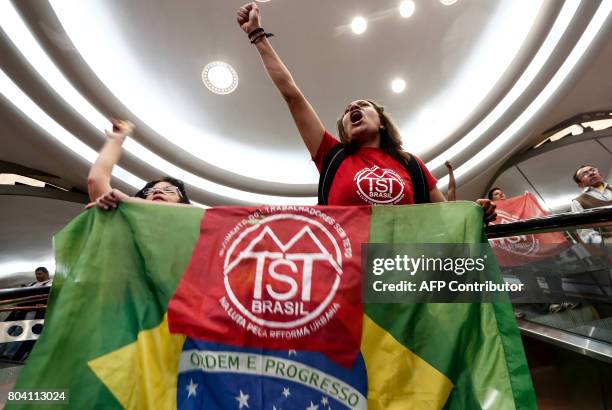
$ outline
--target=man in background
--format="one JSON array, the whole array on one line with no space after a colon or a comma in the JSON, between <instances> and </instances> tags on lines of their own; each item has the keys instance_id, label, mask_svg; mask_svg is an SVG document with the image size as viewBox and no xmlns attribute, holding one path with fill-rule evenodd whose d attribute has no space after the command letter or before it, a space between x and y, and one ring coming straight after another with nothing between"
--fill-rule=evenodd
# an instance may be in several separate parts
<instances>
[{"instance_id":1,"label":"man in background","mask_svg":"<svg viewBox=\"0 0 612 410\"><path fill-rule=\"evenodd\" d=\"M573 178L580 188L583 188L582 194L572 200L571 208L573 212L582 212L583 210L612 205L612 186L606 182L596 167L592 165L581 165L574 173ZM594 229L584 229L579 231L580 238L585 243L594 244L601 243L612 244L612 227L603 227L600 232Z\"/></svg>"},{"instance_id":2,"label":"man in background","mask_svg":"<svg viewBox=\"0 0 612 410\"><path fill-rule=\"evenodd\" d=\"M51 286L51 281L49 273L46 267L38 267L35 271L36 281L22 286L26 287Z\"/></svg>"}]
</instances>

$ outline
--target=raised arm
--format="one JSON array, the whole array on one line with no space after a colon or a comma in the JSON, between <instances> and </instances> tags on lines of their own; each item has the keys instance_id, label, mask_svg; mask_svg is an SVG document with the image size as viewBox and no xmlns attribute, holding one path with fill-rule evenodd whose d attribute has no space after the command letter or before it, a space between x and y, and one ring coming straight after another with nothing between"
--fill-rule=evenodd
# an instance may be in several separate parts
<instances>
[{"instance_id":1,"label":"raised arm","mask_svg":"<svg viewBox=\"0 0 612 410\"><path fill-rule=\"evenodd\" d=\"M126 137L132 133L134 126L132 123L118 120L112 120L113 127L112 131L106 131L107 140L101 150L97 159L91 168L88 177L88 193L91 201L95 201L101 196L111 190L111 175L114 165L118 163L122 150L122 145Z\"/></svg>"},{"instance_id":2,"label":"raised arm","mask_svg":"<svg viewBox=\"0 0 612 410\"><path fill-rule=\"evenodd\" d=\"M267 37L253 30L261 29L260 11L256 3L249 3L239 9L237 13L237 21L243 31L248 34L254 33L250 39L255 39L255 46L259 53L264 66L270 78L280 92L287 104L294 121L303 140L312 157L314 157L322 140L325 129L321 121L294 81L289 71L273 48Z\"/></svg>"},{"instance_id":3,"label":"raised arm","mask_svg":"<svg viewBox=\"0 0 612 410\"><path fill-rule=\"evenodd\" d=\"M456 182L454 176L453 168L450 162L446 160L445 165L448 170L449 174L448 195L448 201L455 201L456 199Z\"/></svg>"}]
</instances>

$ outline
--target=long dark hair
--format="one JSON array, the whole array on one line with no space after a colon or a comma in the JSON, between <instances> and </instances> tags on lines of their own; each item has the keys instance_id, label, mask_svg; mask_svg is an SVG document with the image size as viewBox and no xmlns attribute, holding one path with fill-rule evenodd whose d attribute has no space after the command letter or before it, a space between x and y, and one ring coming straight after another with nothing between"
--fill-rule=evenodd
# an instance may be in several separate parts
<instances>
[{"instance_id":1,"label":"long dark hair","mask_svg":"<svg viewBox=\"0 0 612 410\"><path fill-rule=\"evenodd\" d=\"M371 100L364 100L369 102L375 109L377 111L382 128L379 132L380 136L380 148L401 162L408 160L411 155L402 148L402 140L399 131L391 118L384 110L384 106ZM359 147L349 141L343 126L342 123L342 119L344 115L342 115L337 121L337 127L340 140L346 147L349 152L354 152Z\"/></svg>"},{"instance_id":2,"label":"long dark hair","mask_svg":"<svg viewBox=\"0 0 612 410\"><path fill-rule=\"evenodd\" d=\"M141 198L146 199L144 192L146 189L154 187L157 183L162 182L166 182L178 188L180 192L180 200L179 202L187 204L191 203L188 197L184 185L184 183L180 180L167 176L163 177L163 178L149 182L140 190L134 196Z\"/></svg>"}]
</instances>

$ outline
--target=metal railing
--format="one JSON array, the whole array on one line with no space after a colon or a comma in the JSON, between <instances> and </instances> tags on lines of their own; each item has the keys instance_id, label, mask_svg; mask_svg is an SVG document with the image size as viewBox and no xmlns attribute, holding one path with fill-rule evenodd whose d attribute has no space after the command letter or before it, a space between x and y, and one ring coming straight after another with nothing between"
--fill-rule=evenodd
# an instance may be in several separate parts
<instances>
[{"instance_id":1,"label":"metal railing","mask_svg":"<svg viewBox=\"0 0 612 410\"><path fill-rule=\"evenodd\" d=\"M0 321L0 344L16 342L20 342L38 339L43 329L44 320L38 312L46 310L50 290L51 286L42 286L38 287L30 287L3 289L0 290L0 315L2 315L2 321Z\"/></svg>"},{"instance_id":2,"label":"metal railing","mask_svg":"<svg viewBox=\"0 0 612 410\"><path fill-rule=\"evenodd\" d=\"M486 229L487 237L490 239L527 234L541 233L574 229L589 228L595 228L608 225L612 225L612 206L591 209L578 213L571 212L551 215L544 217L533 218L505 224L490 225Z\"/></svg>"},{"instance_id":3,"label":"metal railing","mask_svg":"<svg viewBox=\"0 0 612 410\"><path fill-rule=\"evenodd\" d=\"M577 229L589 229L612 226L612 206L591 209L578 213L565 213L523 220L505 224L491 225L486 228L487 239L494 239L513 236L537 234L551 232L562 232L573 231ZM545 324L530 320L517 319L517 323L522 334L526 335L605 362L612 363L612 343L590 337L585 334L580 334L570 329L561 329L549 324ZM612 300L612 296L605 292L605 304L609 304ZM612 273L612 268L608 265L607 269Z\"/></svg>"}]
</instances>

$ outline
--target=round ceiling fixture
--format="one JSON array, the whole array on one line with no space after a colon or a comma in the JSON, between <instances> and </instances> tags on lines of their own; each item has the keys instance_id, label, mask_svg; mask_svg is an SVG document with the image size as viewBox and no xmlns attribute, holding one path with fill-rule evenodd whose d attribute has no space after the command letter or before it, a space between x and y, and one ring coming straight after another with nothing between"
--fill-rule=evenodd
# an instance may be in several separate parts
<instances>
[{"instance_id":1,"label":"round ceiling fixture","mask_svg":"<svg viewBox=\"0 0 612 410\"><path fill-rule=\"evenodd\" d=\"M356 17L352 20L351 27L352 31L356 34L361 34L365 32L367 28L367 22L365 18L358 16L360 17Z\"/></svg>"},{"instance_id":2,"label":"round ceiling fixture","mask_svg":"<svg viewBox=\"0 0 612 410\"><path fill-rule=\"evenodd\" d=\"M456 0L439 0L441 4L446 5L444 6L449 6L454 4L458 1Z\"/></svg>"},{"instance_id":3,"label":"round ceiling fixture","mask_svg":"<svg viewBox=\"0 0 612 410\"><path fill-rule=\"evenodd\" d=\"M399 6L399 10L401 17L405 18L409 18L410 17L414 14L415 8L415 3L411 0L406 0L401 2Z\"/></svg>"},{"instance_id":4,"label":"round ceiling fixture","mask_svg":"<svg viewBox=\"0 0 612 410\"><path fill-rule=\"evenodd\" d=\"M214 61L205 66L202 72L202 79L206 87L212 92L218 94L228 94L232 92L237 88L238 82L238 75L232 66L224 62L218 61Z\"/></svg>"},{"instance_id":5,"label":"round ceiling fixture","mask_svg":"<svg viewBox=\"0 0 612 410\"><path fill-rule=\"evenodd\" d=\"M400 93L404 91L406 87L406 83L403 79L399 78L395 78L391 83L391 88L394 93Z\"/></svg>"}]
</instances>

